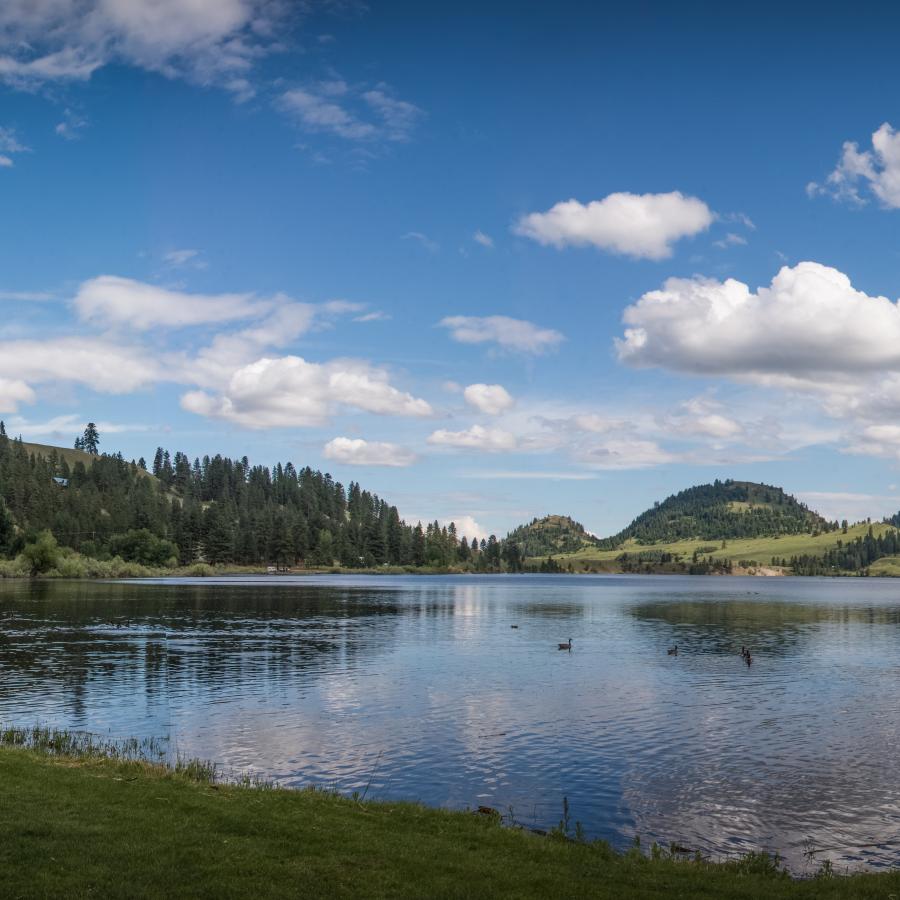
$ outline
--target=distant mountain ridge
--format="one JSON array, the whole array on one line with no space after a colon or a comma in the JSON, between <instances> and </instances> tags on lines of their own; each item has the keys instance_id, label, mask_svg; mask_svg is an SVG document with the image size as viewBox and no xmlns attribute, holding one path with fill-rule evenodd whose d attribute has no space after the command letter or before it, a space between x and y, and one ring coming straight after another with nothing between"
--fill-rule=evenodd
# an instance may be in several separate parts
<instances>
[{"instance_id":1,"label":"distant mountain ridge","mask_svg":"<svg viewBox=\"0 0 900 900\"><path fill-rule=\"evenodd\" d=\"M530 523L519 526L508 534L505 541L516 546L521 557L545 557L565 553L574 553L587 546L594 547L599 546L598 539L586 531L583 525L575 521L571 517L559 515L548 515L541 518L535 518Z\"/></svg>"},{"instance_id":2,"label":"distant mountain ridge","mask_svg":"<svg viewBox=\"0 0 900 900\"><path fill-rule=\"evenodd\" d=\"M765 484L730 479L692 487L671 496L640 515L618 534L597 542L605 549L615 549L630 539L642 544L648 544L693 539L721 540L828 531L836 529L838 523L831 523L779 487Z\"/></svg>"}]
</instances>

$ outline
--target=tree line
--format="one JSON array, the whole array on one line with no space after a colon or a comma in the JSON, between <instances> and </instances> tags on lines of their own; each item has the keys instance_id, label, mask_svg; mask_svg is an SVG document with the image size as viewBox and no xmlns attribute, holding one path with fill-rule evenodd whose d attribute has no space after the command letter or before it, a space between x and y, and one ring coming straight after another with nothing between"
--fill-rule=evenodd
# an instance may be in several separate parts
<instances>
[{"instance_id":1,"label":"tree line","mask_svg":"<svg viewBox=\"0 0 900 900\"><path fill-rule=\"evenodd\" d=\"M79 440L79 448L91 453L91 460L69 462L64 454L51 449L46 455L30 453L20 439L10 439L0 421L0 553L13 557L41 532L50 532L60 544L97 559L119 557L146 565L187 565L200 561L212 564L369 567L388 565L443 568L458 566L477 571L518 570L517 558L513 560L494 535L482 540L459 534L454 523L407 523L395 507L353 481L346 488L329 474L288 463L268 467L219 455L191 459L184 453L158 448L149 469L144 460L126 461L121 454L99 453L99 436L92 425Z\"/></svg>"}]
</instances>

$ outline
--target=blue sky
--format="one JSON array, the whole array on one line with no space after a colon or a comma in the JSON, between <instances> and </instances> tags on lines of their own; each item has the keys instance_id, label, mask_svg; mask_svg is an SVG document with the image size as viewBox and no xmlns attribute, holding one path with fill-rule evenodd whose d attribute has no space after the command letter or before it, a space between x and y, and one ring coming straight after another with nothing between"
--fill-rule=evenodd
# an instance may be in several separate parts
<instances>
[{"instance_id":1,"label":"blue sky","mask_svg":"<svg viewBox=\"0 0 900 900\"><path fill-rule=\"evenodd\" d=\"M0 410L9 431L31 440L69 445L87 420L100 422L104 448L151 459L155 447L311 464L380 492L408 518L455 520L479 536L549 512L570 513L598 534L616 531L653 501L692 484L730 476L779 483L831 517L879 517L900 509L900 232L900 112L892 88L900 75L890 16L860 17L851 41L842 12L818 6L815 17L760 4L751 21L711 4L637 4L613 17L578 4L529 5L514 17L473 4L300 4L250 0L22 0L0 8Z\"/></svg>"}]
</instances>

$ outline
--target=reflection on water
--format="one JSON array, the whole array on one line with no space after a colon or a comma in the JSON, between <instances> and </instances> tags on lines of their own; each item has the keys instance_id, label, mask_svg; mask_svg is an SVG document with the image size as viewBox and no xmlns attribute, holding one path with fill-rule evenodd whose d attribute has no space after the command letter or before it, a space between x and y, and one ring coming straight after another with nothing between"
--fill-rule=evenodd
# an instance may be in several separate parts
<instances>
[{"instance_id":1,"label":"reflection on water","mask_svg":"<svg viewBox=\"0 0 900 900\"><path fill-rule=\"evenodd\" d=\"M841 580L516 576L511 577L230 579L156 583L0 583L0 722L40 722L125 736L170 736L179 750L294 785L313 783L388 797L459 807L490 804L526 823L545 826L559 821L563 795L587 832L624 847L635 834L722 854L761 847L780 850L797 869L805 867L804 848L829 848L815 857L856 864L900 864L900 583L870 579ZM748 668L738 655L742 644L752 648L754 663ZM571 635L572 653L555 649ZM677 642L677 658L665 652Z\"/></svg>"}]
</instances>

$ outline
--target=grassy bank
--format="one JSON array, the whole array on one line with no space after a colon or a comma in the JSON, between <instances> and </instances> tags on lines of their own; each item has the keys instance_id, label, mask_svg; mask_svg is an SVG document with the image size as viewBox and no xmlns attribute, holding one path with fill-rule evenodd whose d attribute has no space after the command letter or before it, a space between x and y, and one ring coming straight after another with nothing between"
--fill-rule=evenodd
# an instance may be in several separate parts
<instances>
[{"instance_id":1,"label":"grassy bank","mask_svg":"<svg viewBox=\"0 0 900 900\"><path fill-rule=\"evenodd\" d=\"M900 874L856 875L797 882L774 869L768 857L756 856L732 863L677 861L657 852L652 859L636 850L618 855L602 843L578 843L559 836L542 837L500 825L492 816L428 809L414 804L361 802L315 791L300 792L216 784L209 767L183 765L180 771L140 760L140 753L105 752L97 744L89 751L67 739L38 741L39 750L0 745L0 894L10 897L451 897L770 898L831 897L886 898L900 890Z\"/></svg>"},{"instance_id":2,"label":"grassy bank","mask_svg":"<svg viewBox=\"0 0 900 900\"><path fill-rule=\"evenodd\" d=\"M720 541L693 539L667 543L641 544L631 539L615 550L601 550L595 547L587 547L574 553L554 555L554 559L564 568L571 564L574 571L618 572L621 568L616 561L622 553L635 554L645 551L672 554L689 563L695 550L702 555L729 560L736 566L743 561L754 561L762 566L769 566L773 557L788 558L802 555L821 556L827 551L837 547L839 540L846 544L858 538L864 538L870 526L864 523L850 527L846 534L839 531L815 535L801 534L730 540ZM872 574L894 575L900 573L900 567L884 566L876 573L876 562L872 567ZM880 523L875 523L871 526L875 535L880 535L891 527ZM540 559L528 560L529 564L539 563Z\"/></svg>"}]
</instances>

